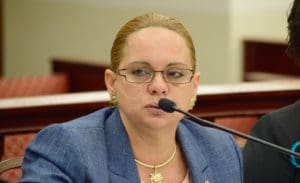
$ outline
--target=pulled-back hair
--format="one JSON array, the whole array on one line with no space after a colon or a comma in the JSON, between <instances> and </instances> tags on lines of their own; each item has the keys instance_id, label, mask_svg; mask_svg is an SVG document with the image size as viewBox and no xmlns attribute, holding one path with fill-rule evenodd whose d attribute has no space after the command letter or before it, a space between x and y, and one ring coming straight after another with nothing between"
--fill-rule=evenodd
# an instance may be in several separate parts
<instances>
[{"instance_id":1,"label":"pulled-back hair","mask_svg":"<svg viewBox=\"0 0 300 183\"><path fill-rule=\"evenodd\" d=\"M197 68L196 67L196 61L195 50L191 36L185 28L177 19L170 17L157 13L149 13L144 15L138 16L128 22L121 28L117 34L112 46L111 51L111 69L115 72L116 72L118 68L124 53L123 52L126 41L129 35L141 29L149 27L160 27L168 29L174 31L184 38L185 41L190 51L192 61L191 59L193 69Z\"/></svg>"}]
</instances>

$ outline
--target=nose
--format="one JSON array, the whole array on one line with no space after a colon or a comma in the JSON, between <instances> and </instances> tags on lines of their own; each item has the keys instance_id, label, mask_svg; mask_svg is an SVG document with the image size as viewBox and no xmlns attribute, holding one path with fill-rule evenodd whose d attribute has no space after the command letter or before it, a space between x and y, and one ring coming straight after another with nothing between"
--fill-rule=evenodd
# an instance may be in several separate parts
<instances>
[{"instance_id":1,"label":"nose","mask_svg":"<svg viewBox=\"0 0 300 183\"><path fill-rule=\"evenodd\" d=\"M148 87L149 92L152 94L166 94L168 90L168 87L166 82L163 76L163 72L155 72L152 80L149 84Z\"/></svg>"}]
</instances>

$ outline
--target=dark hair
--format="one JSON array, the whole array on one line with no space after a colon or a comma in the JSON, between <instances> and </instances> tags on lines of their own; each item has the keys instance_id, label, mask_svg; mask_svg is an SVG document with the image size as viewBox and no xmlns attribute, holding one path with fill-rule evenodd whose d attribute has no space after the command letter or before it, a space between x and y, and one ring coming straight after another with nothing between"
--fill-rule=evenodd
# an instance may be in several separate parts
<instances>
[{"instance_id":1,"label":"dark hair","mask_svg":"<svg viewBox=\"0 0 300 183\"><path fill-rule=\"evenodd\" d=\"M294 0L294 2L290 11L287 19L288 27L288 47L287 52L289 56L290 56L296 61L300 63L300 0Z\"/></svg>"}]
</instances>

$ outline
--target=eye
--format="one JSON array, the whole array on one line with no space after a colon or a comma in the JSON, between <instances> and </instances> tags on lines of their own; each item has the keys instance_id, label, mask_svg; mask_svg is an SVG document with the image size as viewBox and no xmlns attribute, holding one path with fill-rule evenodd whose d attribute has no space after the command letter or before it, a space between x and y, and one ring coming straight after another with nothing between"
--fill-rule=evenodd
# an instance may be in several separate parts
<instances>
[{"instance_id":1,"label":"eye","mask_svg":"<svg viewBox=\"0 0 300 183\"><path fill-rule=\"evenodd\" d=\"M131 75L138 76L152 75L151 74L151 70L144 68L133 68L135 69L131 69L129 70Z\"/></svg>"},{"instance_id":2,"label":"eye","mask_svg":"<svg viewBox=\"0 0 300 183\"><path fill-rule=\"evenodd\" d=\"M185 75L183 71L179 69L170 69L172 70L168 70L166 71L166 75L168 78L172 78L175 79L183 77Z\"/></svg>"}]
</instances>

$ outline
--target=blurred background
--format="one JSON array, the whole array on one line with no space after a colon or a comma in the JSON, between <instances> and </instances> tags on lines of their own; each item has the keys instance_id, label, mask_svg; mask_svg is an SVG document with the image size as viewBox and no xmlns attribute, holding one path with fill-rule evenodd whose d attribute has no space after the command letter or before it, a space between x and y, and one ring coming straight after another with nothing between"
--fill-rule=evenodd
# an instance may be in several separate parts
<instances>
[{"instance_id":1,"label":"blurred background","mask_svg":"<svg viewBox=\"0 0 300 183\"><path fill-rule=\"evenodd\" d=\"M203 118L248 134L258 118L271 111L290 104L300 98L300 74L299 69L285 53L287 45L287 16L293 0L0 0L0 159L7 159L24 155L25 148L38 131L47 125L64 122L92 112L110 104L107 92L98 90L106 90L103 74L110 62L110 50L117 31L129 20L136 16L151 12L159 12L179 19L185 26L193 37L197 55L198 69L202 75L195 108L191 112ZM7 180L13 183L17 181L21 174L21 169L16 169L1 174L0 179ZM242 148L246 141L235 136L238 143Z\"/></svg>"},{"instance_id":2,"label":"blurred background","mask_svg":"<svg viewBox=\"0 0 300 183\"><path fill-rule=\"evenodd\" d=\"M127 21L135 16L149 12L160 12L178 18L186 27L192 35L196 49L198 68L202 74L202 83L206 84L225 83L234 83L242 81L243 63L243 55L242 44L244 40L262 40L268 42L274 42L285 43L287 36L287 15L292 0L168 0L47 0L2 0L2 63L0 62L2 69L2 77L9 78L27 76L48 75L51 71L51 59L60 58L92 62L98 64L108 64L110 60L110 50L114 37L121 26Z\"/></svg>"}]
</instances>

